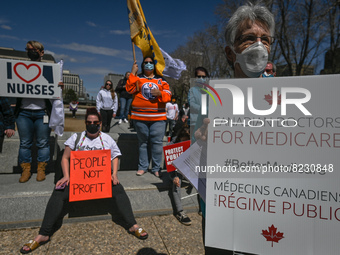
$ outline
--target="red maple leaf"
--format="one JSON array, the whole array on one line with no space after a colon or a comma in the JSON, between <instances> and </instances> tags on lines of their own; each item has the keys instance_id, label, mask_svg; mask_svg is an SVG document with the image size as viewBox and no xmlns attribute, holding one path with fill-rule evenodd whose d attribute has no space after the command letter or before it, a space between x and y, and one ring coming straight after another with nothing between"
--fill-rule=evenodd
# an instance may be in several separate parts
<instances>
[{"instance_id":1,"label":"red maple leaf","mask_svg":"<svg viewBox=\"0 0 340 255\"><path fill-rule=\"evenodd\" d=\"M264 230L262 230L262 234L266 239L267 241L271 241L272 243L272 248L273 246L273 242L274 242L278 243L283 237L284 239L283 235L284 233L279 232L275 232L277 231L277 227L276 229L272 223L271 227L268 227L268 230L270 231Z\"/></svg>"},{"instance_id":2,"label":"red maple leaf","mask_svg":"<svg viewBox=\"0 0 340 255\"><path fill-rule=\"evenodd\" d=\"M270 104L268 105L272 105L272 96L273 92L272 90L270 96L269 94L265 95L264 101L265 100ZM277 102L279 106L281 103L281 95L279 94L279 90L277 93L279 95L277 95L278 97L277 98L278 102Z\"/></svg>"}]
</instances>

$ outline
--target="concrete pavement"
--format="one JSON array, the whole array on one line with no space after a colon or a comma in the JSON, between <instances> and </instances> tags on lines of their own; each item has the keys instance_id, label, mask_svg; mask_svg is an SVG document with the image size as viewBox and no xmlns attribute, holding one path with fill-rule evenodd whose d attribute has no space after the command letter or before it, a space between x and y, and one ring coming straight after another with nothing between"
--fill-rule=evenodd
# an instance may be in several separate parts
<instances>
[{"instance_id":1,"label":"concrete pavement","mask_svg":"<svg viewBox=\"0 0 340 255\"><path fill-rule=\"evenodd\" d=\"M69 255L98 254L133 255L131 254L145 255L186 254L197 255L204 254L204 250L201 231L201 217L196 212L188 214L192 221L192 226L185 226L177 221L172 215L159 215L137 218L138 224L146 229L149 235L148 240L139 240L133 236L128 234L125 229L110 220L93 220L87 219L80 222L67 223L62 226L60 230L55 233L50 242L45 245L40 247L31 254L44 255ZM25 229L3 230L0 231L0 254L20 254L19 251L23 244L34 238L38 232L38 228L23 228Z\"/></svg>"},{"instance_id":2,"label":"concrete pavement","mask_svg":"<svg viewBox=\"0 0 340 255\"><path fill-rule=\"evenodd\" d=\"M129 128L128 124L118 125L117 120L113 120L112 127L109 134L115 139L123 154L120 164L120 169L118 176L130 199L132 207L138 223L148 231L149 237L145 242L127 234L124 228L113 222L111 216L104 209L106 200L96 200L74 203L73 208L65 218L63 227L54 235L51 242L39 248L35 254L204 254L201 229L201 216L197 215L198 207L196 191L186 182L182 188L182 203L193 222L192 226L185 226L178 222L172 214L173 210L171 197L169 191L171 183L166 170L162 170L162 175L160 179L150 173L140 176L136 176L136 165L138 157L138 143L134 130ZM5 140L3 152L0 156L1 163L0 168L0 239L0 254L18 254L21 246L36 235L42 219L47 202L53 190L55 179L59 179L55 164L50 163L50 170L45 181L39 182L35 181L36 174L26 183L19 183L20 172L16 170L18 146L19 139L17 135L13 138ZM57 155L62 152L64 142L72 133L65 133L57 142ZM53 143L53 133L51 137Z\"/></svg>"}]
</instances>

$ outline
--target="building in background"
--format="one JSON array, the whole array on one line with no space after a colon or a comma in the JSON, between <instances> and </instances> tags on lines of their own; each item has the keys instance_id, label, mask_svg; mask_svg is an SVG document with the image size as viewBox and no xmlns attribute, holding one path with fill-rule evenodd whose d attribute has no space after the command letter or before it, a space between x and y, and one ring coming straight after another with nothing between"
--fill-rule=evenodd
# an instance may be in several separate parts
<instances>
[{"instance_id":1,"label":"building in background","mask_svg":"<svg viewBox=\"0 0 340 255\"><path fill-rule=\"evenodd\" d=\"M120 80L124 78L124 74L116 74L110 73L104 77L103 86L105 82L105 81L110 80L111 80L113 85L113 89L115 89L119 81Z\"/></svg>"},{"instance_id":2,"label":"building in background","mask_svg":"<svg viewBox=\"0 0 340 255\"><path fill-rule=\"evenodd\" d=\"M333 51L335 52L330 51L330 50L325 53L325 57L324 68L325 69L321 70L320 74L339 74L340 72L340 48L338 48Z\"/></svg>"},{"instance_id":3,"label":"building in background","mask_svg":"<svg viewBox=\"0 0 340 255\"><path fill-rule=\"evenodd\" d=\"M86 96L86 90L84 93L83 81L79 76L78 74L73 74L68 70L63 70L63 78L64 88L65 90L70 89L74 90L74 91L78 96L79 97L85 98Z\"/></svg>"}]
</instances>

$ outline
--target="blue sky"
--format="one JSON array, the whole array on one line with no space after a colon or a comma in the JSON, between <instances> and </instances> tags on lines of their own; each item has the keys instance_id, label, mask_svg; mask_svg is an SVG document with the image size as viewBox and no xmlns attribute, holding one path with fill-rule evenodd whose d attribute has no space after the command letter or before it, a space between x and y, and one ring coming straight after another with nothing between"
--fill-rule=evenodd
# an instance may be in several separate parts
<instances>
[{"instance_id":1,"label":"blue sky","mask_svg":"<svg viewBox=\"0 0 340 255\"><path fill-rule=\"evenodd\" d=\"M57 61L64 59L64 69L80 75L89 94L95 96L104 81L104 77L108 72L122 74L131 69L133 59L127 12L126 0L103 0L91 1L87 0L79 1L72 0L46 1L38 0L32 1L15 0L3 2L0 11L0 46L13 48L17 50L24 50L27 40L37 40L44 44L45 52L53 55ZM173 51L179 46L185 44L187 37L193 35L194 32L204 29L207 24L216 24L216 18L214 12L216 7L222 0L199 1L195 0L176 0L172 1L152 0L140 0L147 22L157 42L162 49L169 53ZM138 64L143 59L140 50L136 48Z\"/></svg>"}]
</instances>

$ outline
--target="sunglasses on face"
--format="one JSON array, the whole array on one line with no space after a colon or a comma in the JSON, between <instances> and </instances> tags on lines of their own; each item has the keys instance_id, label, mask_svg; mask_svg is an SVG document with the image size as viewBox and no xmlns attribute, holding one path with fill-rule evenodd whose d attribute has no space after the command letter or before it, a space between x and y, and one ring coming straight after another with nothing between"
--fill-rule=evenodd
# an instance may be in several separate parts
<instances>
[{"instance_id":1,"label":"sunglasses on face","mask_svg":"<svg viewBox=\"0 0 340 255\"><path fill-rule=\"evenodd\" d=\"M100 121L96 121L90 122L92 121L86 121L86 123L85 121L86 125L91 125L92 124L99 125L100 123Z\"/></svg>"},{"instance_id":2,"label":"sunglasses on face","mask_svg":"<svg viewBox=\"0 0 340 255\"><path fill-rule=\"evenodd\" d=\"M147 64L149 63L152 64L154 63L151 61L146 61L142 63Z\"/></svg>"},{"instance_id":3,"label":"sunglasses on face","mask_svg":"<svg viewBox=\"0 0 340 255\"><path fill-rule=\"evenodd\" d=\"M37 49L33 48L25 48L26 51L35 51L33 52L39 51Z\"/></svg>"},{"instance_id":4,"label":"sunglasses on face","mask_svg":"<svg viewBox=\"0 0 340 255\"><path fill-rule=\"evenodd\" d=\"M196 76L196 78L206 78L206 76Z\"/></svg>"},{"instance_id":5,"label":"sunglasses on face","mask_svg":"<svg viewBox=\"0 0 340 255\"><path fill-rule=\"evenodd\" d=\"M112 86L112 84L111 83L107 83L104 85L108 85Z\"/></svg>"}]
</instances>

